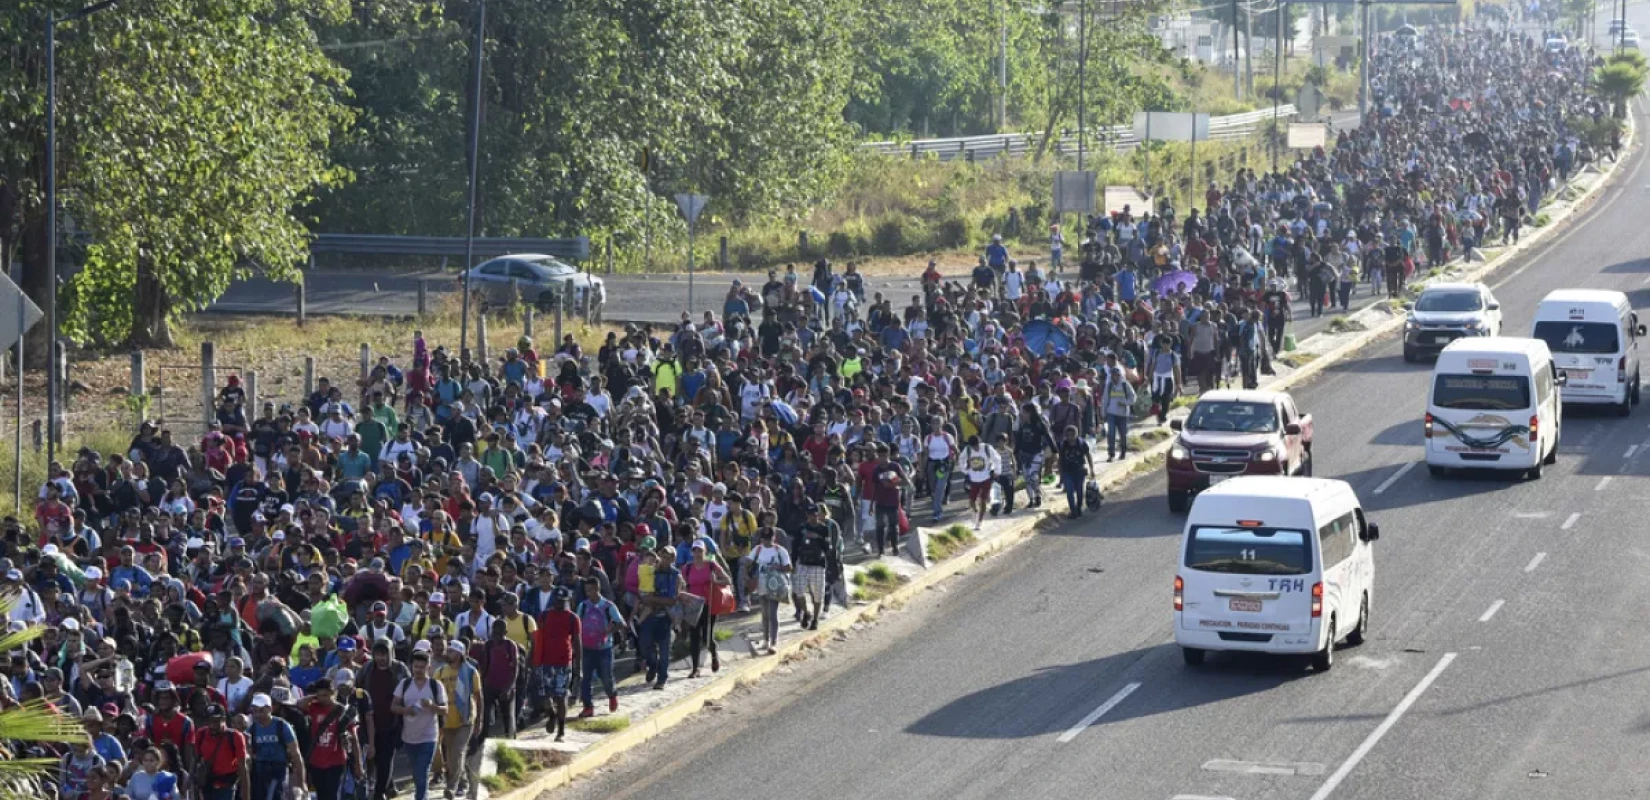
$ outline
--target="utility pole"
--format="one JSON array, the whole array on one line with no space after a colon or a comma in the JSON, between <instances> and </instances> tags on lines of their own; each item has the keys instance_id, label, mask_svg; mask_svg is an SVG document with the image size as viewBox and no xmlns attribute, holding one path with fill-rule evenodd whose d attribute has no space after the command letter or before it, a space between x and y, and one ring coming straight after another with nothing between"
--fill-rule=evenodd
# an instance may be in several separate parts
<instances>
[{"instance_id":1,"label":"utility pole","mask_svg":"<svg viewBox=\"0 0 1650 800\"><path fill-rule=\"evenodd\" d=\"M63 376L58 359L60 320L57 298L59 281L56 247L58 234L56 214L57 205L55 165L56 152L55 29L59 23L79 20L112 6L117 0L101 0L60 18L53 12L48 12L45 29L46 89L46 148L43 185L46 216L45 256L48 290L46 314L48 319L49 341L47 348L47 403L46 438L48 463L56 459L56 449L61 433L61 411L63 395ZM23 378L21 357L17 375L20 395ZM21 339L18 344L19 355L24 351ZM20 426L16 435L23 436Z\"/></svg>"},{"instance_id":2,"label":"utility pole","mask_svg":"<svg viewBox=\"0 0 1650 800\"><path fill-rule=\"evenodd\" d=\"M1084 168L1086 145L1086 67L1088 43L1087 34L1088 0L1080 0L1079 27L1078 78L1079 82L1077 115L1078 125L1077 171L1082 172Z\"/></svg>"},{"instance_id":3,"label":"utility pole","mask_svg":"<svg viewBox=\"0 0 1650 800\"><path fill-rule=\"evenodd\" d=\"M466 357L468 341L471 298L470 276L474 266L474 242L475 236L479 155L479 141L481 137L481 101L486 15L486 0L481 0L478 6L474 47L474 76L471 118L471 134L469 152L468 219L467 225L466 250L462 285L461 334L459 357L462 362Z\"/></svg>"},{"instance_id":4,"label":"utility pole","mask_svg":"<svg viewBox=\"0 0 1650 800\"><path fill-rule=\"evenodd\" d=\"M1278 173L1279 147L1278 137L1282 135L1280 109L1281 87L1281 75L1283 59L1283 41L1286 12L1285 0L1278 0L1275 11L1277 21L1274 60L1274 76L1273 93L1274 118L1273 139L1271 143L1272 157L1272 173Z\"/></svg>"},{"instance_id":5,"label":"utility pole","mask_svg":"<svg viewBox=\"0 0 1650 800\"><path fill-rule=\"evenodd\" d=\"M998 113L1000 122L999 127L999 132L1007 132L1007 78L1008 16L1008 0L1002 0L1001 9L1000 32L1000 51L998 75L999 83L999 104Z\"/></svg>"},{"instance_id":6,"label":"utility pole","mask_svg":"<svg viewBox=\"0 0 1650 800\"><path fill-rule=\"evenodd\" d=\"M1369 63L1372 52L1372 42L1374 35L1372 28L1371 5L1370 0L1361 0L1361 43L1359 108L1361 125L1368 116L1371 99L1370 77L1371 73Z\"/></svg>"},{"instance_id":7,"label":"utility pole","mask_svg":"<svg viewBox=\"0 0 1650 800\"><path fill-rule=\"evenodd\" d=\"M1238 13L1239 9L1238 0L1232 0L1231 6L1232 18L1231 30L1232 44L1232 66L1234 81L1234 97L1238 100L1242 100L1242 84L1241 80L1238 26Z\"/></svg>"},{"instance_id":8,"label":"utility pole","mask_svg":"<svg viewBox=\"0 0 1650 800\"><path fill-rule=\"evenodd\" d=\"M1253 0L1245 0L1244 7L1244 22L1245 26L1244 47L1245 93L1253 98L1255 91L1252 53L1253 55Z\"/></svg>"}]
</instances>

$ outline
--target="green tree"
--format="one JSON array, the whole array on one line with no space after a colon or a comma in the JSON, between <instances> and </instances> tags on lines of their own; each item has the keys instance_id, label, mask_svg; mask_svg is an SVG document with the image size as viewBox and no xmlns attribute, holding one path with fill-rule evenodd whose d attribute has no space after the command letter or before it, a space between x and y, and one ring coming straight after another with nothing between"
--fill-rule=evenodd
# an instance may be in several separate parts
<instances>
[{"instance_id":1,"label":"green tree","mask_svg":"<svg viewBox=\"0 0 1650 800\"><path fill-rule=\"evenodd\" d=\"M145 0L138 9L118 7L59 30L59 173L64 209L93 236L80 272L67 284L65 331L83 340L140 345L170 345L169 320L179 313L199 309L220 295L234 278L257 270L278 278L292 278L306 251L307 229L296 212L316 188L345 178L326 158L332 132L350 123L349 109L340 103L344 75L319 49L311 23L348 13L344 0ZM0 114L22 123L0 131L0 181L20 198L10 216L21 223L27 289L40 298L49 272L43 258L44 228L38 193L44 142L39 36L12 38L16 58L0 65ZM0 32L41 31L48 2L28 0L0 11ZM51 0L50 7L62 12L77 6Z\"/></svg>"},{"instance_id":2,"label":"green tree","mask_svg":"<svg viewBox=\"0 0 1650 800\"><path fill-rule=\"evenodd\" d=\"M1644 66L1624 60L1615 60L1596 69L1593 78L1594 85L1599 94L1613 103L1615 117L1623 119L1626 115L1626 103L1643 91L1646 72Z\"/></svg>"}]
</instances>

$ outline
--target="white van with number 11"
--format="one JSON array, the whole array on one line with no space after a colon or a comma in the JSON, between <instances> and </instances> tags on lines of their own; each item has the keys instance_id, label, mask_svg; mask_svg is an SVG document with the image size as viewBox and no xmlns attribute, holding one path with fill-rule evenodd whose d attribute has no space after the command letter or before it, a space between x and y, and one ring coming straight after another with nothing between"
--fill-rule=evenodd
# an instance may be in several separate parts
<instances>
[{"instance_id":1,"label":"white van with number 11","mask_svg":"<svg viewBox=\"0 0 1650 800\"><path fill-rule=\"evenodd\" d=\"M1246 651L1279 654L1311 654L1314 667L1322 672L1333 667L1335 645L1342 639L1360 645L1367 635L1373 591L1373 542L1380 536L1378 526L1366 520L1356 494L1346 481L1278 476L1242 476L1219 484L1197 495L1185 526L1173 596L1175 638L1188 665L1201 665L1209 651Z\"/></svg>"}]
</instances>

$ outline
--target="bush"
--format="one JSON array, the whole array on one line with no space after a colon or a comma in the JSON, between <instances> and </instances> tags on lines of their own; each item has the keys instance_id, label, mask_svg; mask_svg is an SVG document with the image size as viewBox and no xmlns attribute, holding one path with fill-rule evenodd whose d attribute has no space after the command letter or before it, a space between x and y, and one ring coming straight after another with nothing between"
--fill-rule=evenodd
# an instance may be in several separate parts
<instances>
[{"instance_id":1,"label":"bush","mask_svg":"<svg viewBox=\"0 0 1650 800\"><path fill-rule=\"evenodd\" d=\"M857 252L854 248L854 243L852 237L844 231L834 231L830 235L827 242L827 254L835 259L853 255Z\"/></svg>"},{"instance_id":2,"label":"bush","mask_svg":"<svg viewBox=\"0 0 1650 800\"><path fill-rule=\"evenodd\" d=\"M970 227L967 220L959 216L953 216L943 220L934 228L933 243L936 249L960 249L968 247L970 243Z\"/></svg>"},{"instance_id":3,"label":"bush","mask_svg":"<svg viewBox=\"0 0 1650 800\"><path fill-rule=\"evenodd\" d=\"M889 218L877 224L872 235L872 246L875 253L881 255L900 255L905 253L910 245L905 222L898 218Z\"/></svg>"}]
</instances>

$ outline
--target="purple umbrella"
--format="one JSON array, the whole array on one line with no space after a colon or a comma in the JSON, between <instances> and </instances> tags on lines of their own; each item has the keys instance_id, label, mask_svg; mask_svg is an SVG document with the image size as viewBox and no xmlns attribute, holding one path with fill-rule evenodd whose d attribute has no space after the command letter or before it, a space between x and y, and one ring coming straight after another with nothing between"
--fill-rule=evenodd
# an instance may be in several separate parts
<instances>
[{"instance_id":1,"label":"purple umbrella","mask_svg":"<svg viewBox=\"0 0 1650 800\"><path fill-rule=\"evenodd\" d=\"M1198 276L1191 271L1181 270L1166 273L1155 280L1153 284L1153 289L1159 296L1163 296L1180 291L1188 291L1194 288L1198 282Z\"/></svg>"}]
</instances>

